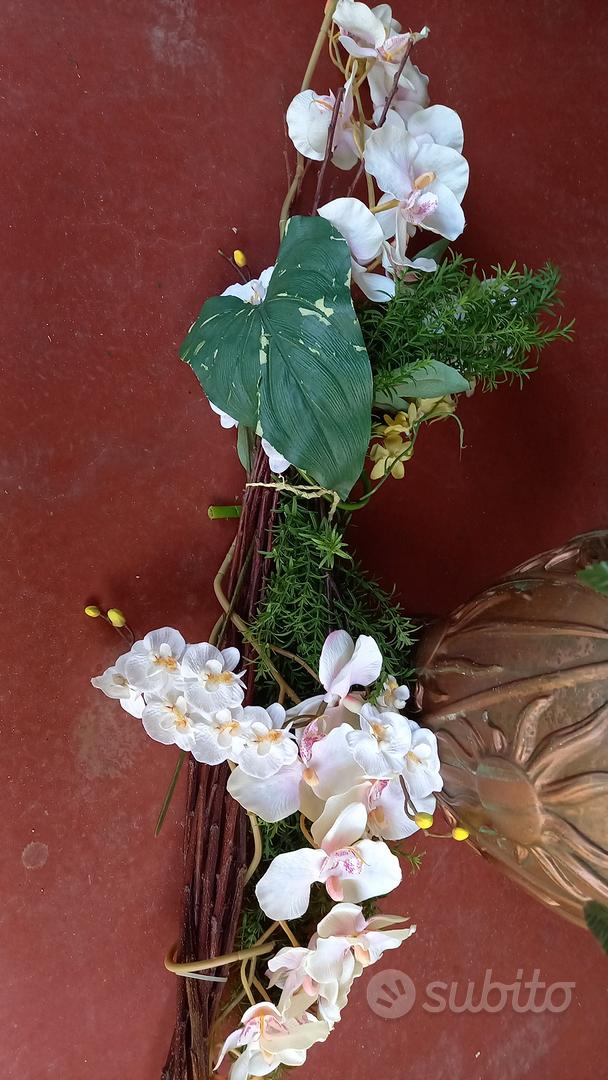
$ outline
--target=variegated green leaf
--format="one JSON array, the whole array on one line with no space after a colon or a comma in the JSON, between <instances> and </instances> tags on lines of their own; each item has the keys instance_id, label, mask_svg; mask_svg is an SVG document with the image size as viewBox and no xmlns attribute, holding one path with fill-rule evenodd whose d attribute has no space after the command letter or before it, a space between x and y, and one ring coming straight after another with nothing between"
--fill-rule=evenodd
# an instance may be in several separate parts
<instances>
[{"instance_id":1,"label":"variegated green leaf","mask_svg":"<svg viewBox=\"0 0 608 1080\"><path fill-rule=\"evenodd\" d=\"M360 474L370 438L372 391L371 368L350 294L350 254L345 240L323 217L293 217L288 225L264 301L249 304L231 295L208 300L182 345L181 357L192 366L210 401L235 419L262 434L277 451L321 485L346 497Z\"/></svg>"}]
</instances>

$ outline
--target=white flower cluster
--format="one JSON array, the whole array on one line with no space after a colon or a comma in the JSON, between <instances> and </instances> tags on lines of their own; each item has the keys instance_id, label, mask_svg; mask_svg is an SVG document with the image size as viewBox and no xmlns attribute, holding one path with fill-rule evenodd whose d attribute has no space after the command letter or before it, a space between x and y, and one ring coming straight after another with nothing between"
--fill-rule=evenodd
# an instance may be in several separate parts
<instances>
[{"instance_id":1,"label":"white flower cluster","mask_svg":"<svg viewBox=\"0 0 608 1080\"><path fill-rule=\"evenodd\" d=\"M351 249L353 279L369 299L386 302L395 292L395 275L436 270L436 261L426 257L410 259L405 250L419 226L453 242L463 231L465 223L461 205L468 183L469 167L462 153L464 139L461 121L455 111L443 105L429 105L428 79L408 58L382 126L362 125L360 113L354 114L360 82L367 82L373 110L373 124L379 124L400 65L412 43L429 34L426 27L419 33L402 33L387 3L371 8L354 0L338 0L333 19L340 43L349 56L349 76L345 85L334 134L332 160L337 167L347 170L363 160L366 172L375 180L381 194L376 207L370 208L356 198L339 198L318 209L321 216L327 218L347 240ZM336 100L333 93L324 96L307 89L294 98L287 111L288 132L297 150L308 159L323 160Z\"/></svg>"},{"instance_id":2,"label":"white flower cluster","mask_svg":"<svg viewBox=\"0 0 608 1080\"><path fill-rule=\"evenodd\" d=\"M415 931L415 926L402 927L404 920L398 917L379 915L366 920L359 905L339 902L320 922L307 948L289 947L281 949L268 963L269 986L278 986L281 990L278 1006L263 1002L248 1009L242 1017L241 1026L227 1037L221 1052L217 1068L229 1051L242 1047L242 1052L232 1066L229 1080L246 1080L250 1076L267 1075L280 1065L297 1066L304 1062L307 1050L315 1043L324 1041L340 1017L353 982L372 963L376 962L386 950L395 949Z\"/></svg>"},{"instance_id":3,"label":"white flower cluster","mask_svg":"<svg viewBox=\"0 0 608 1080\"><path fill-rule=\"evenodd\" d=\"M311 1045L326 1038L346 1001L353 980L387 948L396 948L415 928L394 928L404 920L381 915L366 921L358 904L391 891L401 883L401 864L386 842L403 839L417 831L416 813L432 813L442 782L435 735L401 713L409 697L408 688L390 677L374 704L364 691L378 680L384 662L376 641L365 635L355 641L342 629L328 635L319 661L319 680L324 692L285 711L281 704L243 707L244 688L238 649L219 650L207 642L188 646L179 631L166 627L149 633L92 684L140 719L149 736L163 743L174 743L208 765L229 761L233 766L227 789L240 804L267 822L277 822L299 811L310 823L313 845L277 855L257 884L255 892L263 912L272 920L291 920L306 914L312 885L320 882L336 905L320 923L307 948L283 948L269 963L270 982L283 990L278 1007L264 1003L246 1011L242 1026L227 1039L223 1052L243 1046L244 1050L232 1067L231 1080L269 1073L279 1064L299 1065Z\"/></svg>"}]
</instances>

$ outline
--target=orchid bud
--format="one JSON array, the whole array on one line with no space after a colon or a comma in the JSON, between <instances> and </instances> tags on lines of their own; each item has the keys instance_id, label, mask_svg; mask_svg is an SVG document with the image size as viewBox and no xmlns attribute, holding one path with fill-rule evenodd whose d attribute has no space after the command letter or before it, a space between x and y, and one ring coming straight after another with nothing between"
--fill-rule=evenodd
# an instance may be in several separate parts
<instances>
[{"instance_id":1,"label":"orchid bud","mask_svg":"<svg viewBox=\"0 0 608 1080\"><path fill-rule=\"evenodd\" d=\"M245 254L241 249L236 249L233 253L233 260L237 267L243 268L247 265L247 259Z\"/></svg>"},{"instance_id":2,"label":"orchid bud","mask_svg":"<svg viewBox=\"0 0 608 1080\"><path fill-rule=\"evenodd\" d=\"M466 828L459 826L453 828L451 834L453 839L457 841L462 841L466 840L469 836L469 832Z\"/></svg>"},{"instance_id":3,"label":"orchid bud","mask_svg":"<svg viewBox=\"0 0 608 1080\"><path fill-rule=\"evenodd\" d=\"M107 618L113 627L120 628L126 625L126 618L120 609L112 608L107 611Z\"/></svg>"},{"instance_id":4,"label":"orchid bud","mask_svg":"<svg viewBox=\"0 0 608 1080\"><path fill-rule=\"evenodd\" d=\"M420 829L425 830L430 829L433 824L433 817L431 814L424 812L419 812L414 815L414 822Z\"/></svg>"},{"instance_id":5,"label":"orchid bud","mask_svg":"<svg viewBox=\"0 0 608 1080\"><path fill-rule=\"evenodd\" d=\"M101 612L99 608L95 605L87 605L84 609L84 613L88 616L92 618L96 618L100 616Z\"/></svg>"}]
</instances>

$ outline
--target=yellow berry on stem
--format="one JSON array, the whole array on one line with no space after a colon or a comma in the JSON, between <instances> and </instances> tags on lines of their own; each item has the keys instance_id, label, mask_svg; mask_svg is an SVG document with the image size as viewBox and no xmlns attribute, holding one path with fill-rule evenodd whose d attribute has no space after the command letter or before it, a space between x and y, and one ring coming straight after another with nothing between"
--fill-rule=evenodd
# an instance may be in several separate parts
<instances>
[{"instance_id":1,"label":"yellow berry on stem","mask_svg":"<svg viewBox=\"0 0 608 1080\"><path fill-rule=\"evenodd\" d=\"M238 268L244 268L247 264L247 259L245 254L241 249L236 249L233 253L233 259Z\"/></svg>"},{"instance_id":2,"label":"yellow berry on stem","mask_svg":"<svg viewBox=\"0 0 608 1080\"><path fill-rule=\"evenodd\" d=\"M433 824L433 817L431 814L424 812L419 812L414 815L414 822L420 829L425 830L430 829Z\"/></svg>"},{"instance_id":3,"label":"yellow berry on stem","mask_svg":"<svg viewBox=\"0 0 608 1080\"><path fill-rule=\"evenodd\" d=\"M88 616L92 618L96 618L100 616L101 612L99 608L95 605L87 605L84 609L84 613Z\"/></svg>"},{"instance_id":4,"label":"yellow berry on stem","mask_svg":"<svg viewBox=\"0 0 608 1080\"><path fill-rule=\"evenodd\" d=\"M120 609L112 608L107 611L107 618L114 627L120 628L126 625L126 618Z\"/></svg>"},{"instance_id":5,"label":"yellow berry on stem","mask_svg":"<svg viewBox=\"0 0 608 1080\"><path fill-rule=\"evenodd\" d=\"M469 832L465 827L457 826L452 829L452 836L454 840L458 841L462 841L466 840L470 836Z\"/></svg>"}]
</instances>

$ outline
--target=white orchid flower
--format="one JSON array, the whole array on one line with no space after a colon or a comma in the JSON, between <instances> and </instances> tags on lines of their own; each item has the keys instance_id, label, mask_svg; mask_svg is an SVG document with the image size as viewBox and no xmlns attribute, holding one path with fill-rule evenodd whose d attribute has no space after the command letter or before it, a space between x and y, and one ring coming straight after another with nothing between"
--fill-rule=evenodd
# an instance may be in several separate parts
<instances>
[{"instance_id":1,"label":"white orchid flower","mask_svg":"<svg viewBox=\"0 0 608 1080\"><path fill-rule=\"evenodd\" d=\"M418 34L414 35L410 33L400 34L400 24L393 20L390 5L382 4L373 9L355 0L339 0L332 18L342 32L338 40L350 55L361 58L372 58L389 63L399 64L410 41L427 36L429 29L425 28Z\"/></svg>"},{"instance_id":2,"label":"white orchid flower","mask_svg":"<svg viewBox=\"0 0 608 1080\"><path fill-rule=\"evenodd\" d=\"M246 282L238 282L225 289L221 295L226 296L234 296L239 298L245 302L254 305L258 305L264 300L274 269L274 265L263 271L258 279L251 279Z\"/></svg>"},{"instance_id":3,"label":"white orchid flower","mask_svg":"<svg viewBox=\"0 0 608 1080\"><path fill-rule=\"evenodd\" d=\"M147 695L147 702L142 715L142 724L148 735L155 740L166 745L174 744L184 751L194 751L198 729L204 722L203 716L191 708L181 690L169 688L161 694Z\"/></svg>"},{"instance_id":4,"label":"white orchid flower","mask_svg":"<svg viewBox=\"0 0 608 1080\"><path fill-rule=\"evenodd\" d=\"M264 821L272 823L282 820L298 811L302 813L310 820L314 820L322 811L323 803L316 796L313 790L304 779L305 767L299 757L292 762L282 766L270 777L251 776L239 766L233 770L228 780L227 789L231 796L247 810L253 812Z\"/></svg>"},{"instance_id":5,"label":"white orchid flower","mask_svg":"<svg viewBox=\"0 0 608 1080\"><path fill-rule=\"evenodd\" d=\"M332 201L319 208L318 213L333 224L347 241L351 255L352 278L366 296L375 302L387 302L395 291L394 281L382 274L370 272L366 267L378 261L382 253L386 238L381 225L377 218L360 199L344 197Z\"/></svg>"},{"instance_id":6,"label":"white orchid flower","mask_svg":"<svg viewBox=\"0 0 608 1080\"><path fill-rule=\"evenodd\" d=\"M289 135L296 149L305 157L313 160L322 161L325 156L329 131L336 100L332 91L327 95L319 95L313 90L309 89L301 92L294 98L287 109L286 118ZM354 135L352 86L354 77L354 71L345 86L343 98L339 108L334 133L332 161L339 169L346 170L352 168L360 158Z\"/></svg>"},{"instance_id":7,"label":"white orchid flower","mask_svg":"<svg viewBox=\"0 0 608 1080\"><path fill-rule=\"evenodd\" d=\"M402 773L408 791L417 810L425 809L419 803L433 792L442 790L443 780L441 776L436 735L428 729L420 727L415 721L405 718L411 733L411 745L405 757L405 761Z\"/></svg>"},{"instance_id":8,"label":"white orchid flower","mask_svg":"<svg viewBox=\"0 0 608 1080\"><path fill-rule=\"evenodd\" d=\"M410 689L406 684L399 685L396 679L392 676L388 676L387 680L384 682L382 694L377 698L377 704L379 708L394 711L401 711L405 706L410 697Z\"/></svg>"},{"instance_id":9,"label":"white orchid flower","mask_svg":"<svg viewBox=\"0 0 608 1080\"><path fill-rule=\"evenodd\" d=\"M246 706L243 711L244 720L249 728L247 744L239 755L239 764L242 770L251 776L263 779L270 777L286 765L292 764L298 756L298 748L290 725L284 726L286 717L284 707L275 702L266 709L258 706Z\"/></svg>"},{"instance_id":10,"label":"white orchid flower","mask_svg":"<svg viewBox=\"0 0 608 1080\"><path fill-rule=\"evenodd\" d=\"M326 693L305 699L289 710L287 716L289 720L308 715L315 718L323 713L322 725L324 733L345 721L350 711L359 711L359 695L350 693L353 686L367 686L376 681L382 668L382 656L375 640L362 634L355 643L347 631L339 630L329 634L324 643L319 661L319 679ZM333 707L346 704L346 712Z\"/></svg>"},{"instance_id":11,"label":"white orchid flower","mask_svg":"<svg viewBox=\"0 0 608 1080\"><path fill-rule=\"evenodd\" d=\"M429 80L412 61L408 60L400 77L398 87L390 107L389 114L395 112L406 120L417 112L429 106L428 84ZM387 98L391 93L399 64L383 63L375 63L368 73L367 78L374 108L373 121L378 124Z\"/></svg>"},{"instance_id":12,"label":"white orchid flower","mask_svg":"<svg viewBox=\"0 0 608 1080\"><path fill-rule=\"evenodd\" d=\"M379 914L366 920L361 908L357 905L349 903L338 903L330 911L318 924L317 933L319 939L336 937L345 938L353 950L357 964L364 968L378 961L385 951L397 948L417 930L415 925L397 928L405 921L404 917Z\"/></svg>"},{"instance_id":13,"label":"white orchid flower","mask_svg":"<svg viewBox=\"0 0 608 1080\"><path fill-rule=\"evenodd\" d=\"M283 948L268 962L269 986L277 986L282 989L279 1008L285 1015L299 1017L315 1003L320 1017L332 1027L340 1020L341 1011L346 1006L356 969L355 959L348 940L342 937L317 938L311 948Z\"/></svg>"},{"instance_id":14,"label":"white orchid flower","mask_svg":"<svg viewBox=\"0 0 608 1080\"><path fill-rule=\"evenodd\" d=\"M291 467L291 463L287 459L271 446L271 445L266 439L262 438L261 443L262 447L268 458L271 472L278 474L284 473L287 469Z\"/></svg>"},{"instance_id":15,"label":"white orchid flower","mask_svg":"<svg viewBox=\"0 0 608 1080\"><path fill-rule=\"evenodd\" d=\"M188 699L196 709L209 715L219 709L234 708L242 703L244 692L243 674L235 671L240 662L239 649L231 648L220 650L208 643L204 642L186 647L181 664L182 674L185 680L185 692Z\"/></svg>"},{"instance_id":16,"label":"white orchid flower","mask_svg":"<svg viewBox=\"0 0 608 1080\"><path fill-rule=\"evenodd\" d=\"M237 762L250 736L250 724L246 721L243 708L237 707L231 710L224 707L210 714L204 714L195 731L195 742L191 752L197 761L210 765L216 765L226 761ZM192 697L187 699L192 705Z\"/></svg>"},{"instance_id":17,"label":"white orchid flower","mask_svg":"<svg viewBox=\"0 0 608 1080\"><path fill-rule=\"evenodd\" d=\"M366 169L376 180L381 190L396 200L394 233L399 234L399 229L412 225L422 227L452 240L456 239L464 229L465 220L460 204L467 188L469 172L465 158L454 149L431 142L420 142L406 130L404 121L396 113L391 113L381 128L368 132L364 152Z\"/></svg>"},{"instance_id":18,"label":"white orchid flower","mask_svg":"<svg viewBox=\"0 0 608 1080\"><path fill-rule=\"evenodd\" d=\"M262 438L261 443L262 447L268 458L271 471L278 474L281 474L291 467L291 463L273 447L266 439ZM219 416L221 425L224 429L239 428L238 421L209 401L210 406L214 413ZM233 286L233 290L242 286Z\"/></svg>"},{"instance_id":19,"label":"white orchid flower","mask_svg":"<svg viewBox=\"0 0 608 1080\"><path fill-rule=\"evenodd\" d=\"M343 723L330 731L319 739L315 739L307 745L300 744L300 754L305 766L304 779L318 799L325 800L336 794L349 790L365 779L365 771L355 762L348 740L348 735L353 729L349 724Z\"/></svg>"},{"instance_id":20,"label":"white orchid flower","mask_svg":"<svg viewBox=\"0 0 608 1080\"><path fill-rule=\"evenodd\" d=\"M264 1076L274 1071L281 1065L298 1066L305 1062L307 1050L316 1043L324 1041L329 1033L329 1025L308 1013L297 1019L287 1018L272 1003L264 1002L249 1007L243 1015L240 1027L227 1037L214 1070L217 1070L228 1052L244 1046L243 1051L231 1066L230 1080L247 1080L251 1076Z\"/></svg>"},{"instance_id":21,"label":"white orchid flower","mask_svg":"<svg viewBox=\"0 0 608 1080\"><path fill-rule=\"evenodd\" d=\"M129 653L125 655L124 672L131 686L146 693L158 693L170 686L183 686L180 664L186 647L185 640L177 630L169 627L164 627L147 633L143 639L134 643Z\"/></svg>"},{"instance_id":22,"label":"white orchid flower","mask_svg":"<svg viewBox=\"0 0 608 1080\"><path fill-rule=\"evenodd\" d=\"M238 428L238 421L209 401L209 405L214 413L219 416L222 428L227 429Z\"/></svg>"},{"instance_id":23,"label":"white orchid flower","mask_svg":"<svg viewBox=\"0 0 608 1080\"><path fill-rule=\"evenodd\" d=\"M372 637L365 635L358 636L356 643L345 630L338 630L329 634L323 645L319 665L319 678L326 691L325 700L330 704L334 704L346 697L353 686L367 687L376 681L382 668L382 657L378 645Z\"/></svg>"},{"instance_id":24,"label":"white orchid flower","mask_svg":"<svg viewBox=\"0 0 608 1080\"><path fill-rule=\"evenodd\" d=\"M397 858L382 841L362 839L367 822L367 812L361 803L350 805L339 815L331 829L323 836L319 849L306 848L277 855L256 886L256 896L264 913L273 920L296 919L304 914L309 905L311 885L315 882L323 883L332 899L356 902L387 893L401 882L401 868Z\"/></svg>"},{"instance_id":25,"label":"white orchid flower","mask_svg":"<svg viewBox=\"0 0 608 1080\"><path fill-rule=\"evenodd\" d=\"M126 674L126 662L129 654L125 654L117 659L115 664L106 669L102 675L92 678L91 683L95 688L99 689L110 699L118 700L122 708L131 715L140 719L142 716L145 703L140 691L131 686Z\"/></svg>"},{"instance_id":26,"label":"white orchid flower","mask_svg":"<svg viewBox=\"0 0 608 1080\"><path fill-rule=\"evenodd\" d=\"M404 792L398 779L390 780L386 779L374 780L366 779L344 793L331 796L326 802L323 811L312 825L312 834L315 841L332 827L340 814L353 803L363 804L367 814L366 835L392 841L404 839L414 834L419 828L406 811ZM435 808L435 800L433 796L420 800L420 805L416 804L416 811L424 811L432 814Z\"/></svg>"},{"instance_id":27,"label":"white orchid flower","mask_svg":"<svg viewBox=\"0 0 608 1080\"><path fill-rule=\"evenodd\" d=\"M406 756L411 746L412 738L409 722L397 712L382 711L367 702L361 709L360 718L360 730L351 730L346 737L354 759L370 778L393 778L403 770Z\"/></svg>"}]
</instances>

